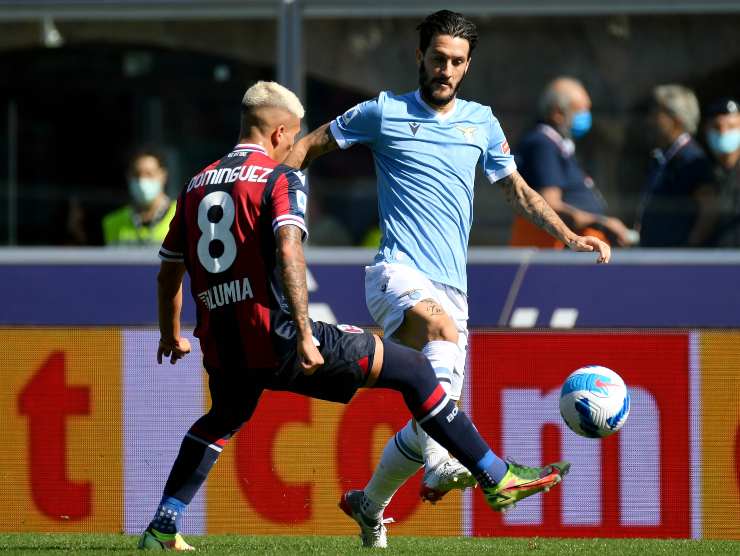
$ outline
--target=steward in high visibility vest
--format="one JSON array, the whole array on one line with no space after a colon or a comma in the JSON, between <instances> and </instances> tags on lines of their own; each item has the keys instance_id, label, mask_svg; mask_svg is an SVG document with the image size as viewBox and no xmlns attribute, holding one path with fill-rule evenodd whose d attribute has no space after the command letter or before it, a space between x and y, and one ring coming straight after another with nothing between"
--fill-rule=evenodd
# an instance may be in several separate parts
<instances>
[{"instance_id":1,"label":"steward in high visibility vest","mask_svg":"<svg viewBox=\"0 0 740 556\"><path fill-rule=\"evenodd\" d=\"M128 181L131 203L112 212L105 216L102 223L105 245L141 245L152 244L161 245L167 233L171 219L174 215L176 206L165 193L165 185L167 178L167 170L162 156L151 150L142 150L135 154L130 164Z\"/></svg>"}]
</instances>

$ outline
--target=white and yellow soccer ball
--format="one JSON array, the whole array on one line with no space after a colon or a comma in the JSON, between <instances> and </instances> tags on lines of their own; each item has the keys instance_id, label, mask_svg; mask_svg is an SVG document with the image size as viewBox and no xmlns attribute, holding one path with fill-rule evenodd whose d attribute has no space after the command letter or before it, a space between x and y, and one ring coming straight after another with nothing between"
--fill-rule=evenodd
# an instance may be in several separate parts
<instances>
[{"instance_id":1,"label":"white and yellow soccer ball","mask_svg":"<svg viewBox=\"0 0 740 556\"><path fill-rule=\"evenodd\" d=\"M624 381L615 371L602 366L590 365L578 369L569 375L562 387L559 404L561 415L569 428L578 435L590 438L602 438L617 432L627 420L630 409L630 396Z\"/></svg>"}]
</instances>

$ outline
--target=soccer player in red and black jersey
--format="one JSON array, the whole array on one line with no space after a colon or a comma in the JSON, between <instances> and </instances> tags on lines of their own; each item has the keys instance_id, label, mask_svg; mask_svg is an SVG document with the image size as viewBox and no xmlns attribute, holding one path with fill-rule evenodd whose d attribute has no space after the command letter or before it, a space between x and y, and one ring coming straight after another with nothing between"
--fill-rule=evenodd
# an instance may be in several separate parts
<instances>
[{"instance_id":1,"label":"soccer player in red and black jersey","mask_svg":"<svg viewBox=\"0 0 740 556\"><path fill-rule=\"evenodd\" d=\"M139 548L193 550L178 532L180 518L228 441L252 415L264 389L289 391L335 402L348 403L360 386L397 389L419 425L471 470L491 507L499 512L510 508L517 500L555 485L567 471L567 464L524 485L492 480L494 455L470 421L440 385L428 360L419 352L381 339L371 333L309 320L303 241L307 233L304 220L308 191L303 173L275 162L284 159L292 149L304 112L298 97L277 83L259 82L248 89L242 102L240 141L231 152L196 175L179 195L176 212L160 252L162 263L158 278L158 304L161 338L157 354L158 363L167 356L173 364L191 350L188 341L180 336L183 274L188 271L197 311L196 335L201 343L212 402L209 412L195 422L185 436L165 486L163 497L152 521L139 541ZM343 497L339 507L361 523L363 537L375 539L376 546L384 546L385 528L382 521L366 518L361 497Z\"/></svg>"}]
</instances>

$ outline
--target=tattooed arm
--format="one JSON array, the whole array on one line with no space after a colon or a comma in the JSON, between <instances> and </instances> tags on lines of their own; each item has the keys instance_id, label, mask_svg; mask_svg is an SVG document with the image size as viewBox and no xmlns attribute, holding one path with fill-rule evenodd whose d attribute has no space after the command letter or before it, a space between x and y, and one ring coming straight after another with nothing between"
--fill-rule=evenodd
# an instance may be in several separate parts
<instances>
[{"instance_id":1,"label":"tattooed arm","mask_svg":"<svg viewBox=\"0 0 740 556\"><path fill-rule=\"evenodd\" d=\"M580 236L571 231L547 203L542 196L530 187L516 170L512 174L498 181L503 189L507 200L516 212L561 241L570 248L577 251L598 251L599 257L597 262L604 263L608 262L610 258L610 249L608 245L597 238L590 236Z\"/></svg>"},{"instance_id":2,"label":"tattooed arm","mask_svg":"<svg viewBox=\"0 0 740 556\"><path fill-rule=\"evenodd\" d=\"M286 299L297 330L297 347L298 357L304 374L310 375L324 362L323 358L313 342L313 336L308 315L308 294L306 278L306 267L302 244L302 230L296 226L290 225L285 225L278 228L277 237L277 261L279 266L284 295Z\"/></svg>"},{"instance_id":3,"label":"tattooed arm","mask_svg":"<svg viewBox=\"0 0 740 556\"><path fill-rule=\"evenodd\" d=\"M293 147L289 155L283 162L289 166L301 169L305 168L315 159L338 148L338 146L330 130L330 124L328 123L321 126L298 141Z\"/></svg>"}]
</instances>

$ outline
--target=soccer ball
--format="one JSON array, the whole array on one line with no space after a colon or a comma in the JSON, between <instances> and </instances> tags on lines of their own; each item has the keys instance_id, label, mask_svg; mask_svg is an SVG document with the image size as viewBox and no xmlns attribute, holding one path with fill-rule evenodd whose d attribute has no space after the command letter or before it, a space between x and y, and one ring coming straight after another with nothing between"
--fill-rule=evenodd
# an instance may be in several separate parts
<instances>
[{"instance_id":1,"label":"soccer ball","mask_svg":"<svg viewBox=\"0 0 740 556\"><path fill-rule=\"evenodd\" d=\"M617 432L624 424L630 412L630 395L622 378L615 372L603 366L591 365L580 368L569 375L562 387L559 404L561 415L570 429L578 435L590 438L602 438Z\"/></svg>"}]
</instances>

